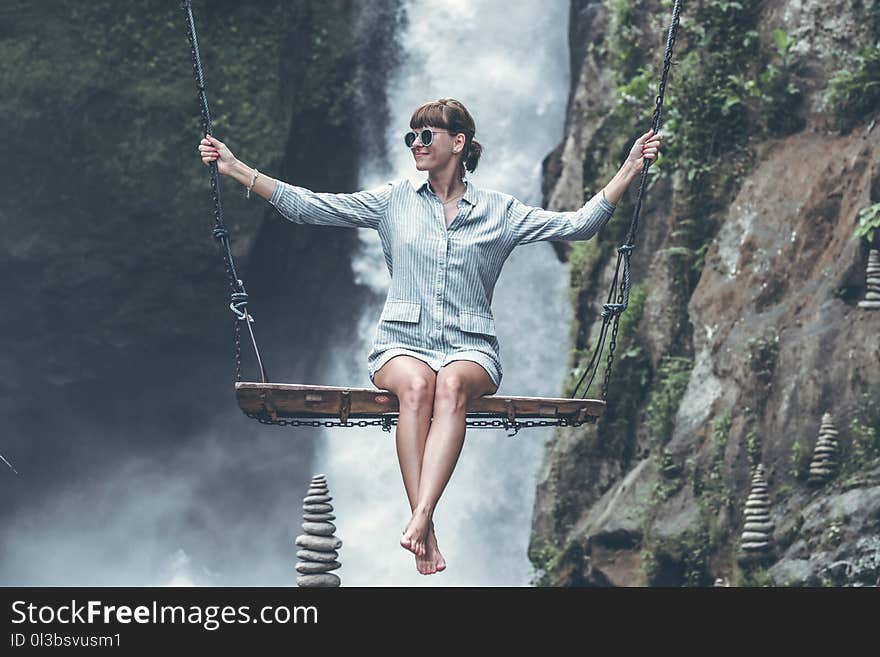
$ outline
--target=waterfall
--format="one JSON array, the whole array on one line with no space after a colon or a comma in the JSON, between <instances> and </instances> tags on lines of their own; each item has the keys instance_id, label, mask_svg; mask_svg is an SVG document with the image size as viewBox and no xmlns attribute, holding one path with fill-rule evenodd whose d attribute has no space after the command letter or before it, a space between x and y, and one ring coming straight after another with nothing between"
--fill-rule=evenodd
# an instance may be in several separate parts
<instances>
[{"instance_id":1,"label":"waterfall","mask_svg":"<svg viewBox=\"0 0 880 657\"><path fill-rule=\"evenodd\" d=\"M478 138L485 148L477 173L468 175L478 187L502 190L531 205L541 205L541 160L561 141L569 83L568 2L507 3L500 0L459 0L442 3L408 0L404 4L407 20L400 36L401 64L388 80L387 156L365 157L359 186L364 189L404 175L419 184L428 175L416 170L402 137L414 108L429 100L450 96L463 102L475 118ZM434 515L439 546L449 566L444 572L425 577L416 571L413 555L397 543L410 515L395 449L394 435L377 428L324 429L313 471L326 473L334 492L339 537L344 541L340 555L343 586L428 585L528 586L534 572L527 556L535 489L544 447L554 430L533 428L509 438L503 430L469 429L459 461ZM492 299L505 374L499 392L522 395L558 396L566 365L571 314L566 269L547 242L517 248L506 264ZM360 343L339 346L333 355L329 380L344 380L355 386L371 387L365 364L389 281L377 233L359 229L362 246L352 265L359 282L375 292L375 300L356 321Z\"/></svg>"}]
</instances>

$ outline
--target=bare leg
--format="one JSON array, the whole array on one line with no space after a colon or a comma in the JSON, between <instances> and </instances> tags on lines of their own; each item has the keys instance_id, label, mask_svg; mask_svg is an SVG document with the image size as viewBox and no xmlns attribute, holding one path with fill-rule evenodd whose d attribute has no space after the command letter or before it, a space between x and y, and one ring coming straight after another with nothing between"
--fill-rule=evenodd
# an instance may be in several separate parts
<instances>
[{"instance_id":1,"label":"bare leg","mask_svg":"<svg viewBox=\"0 0 880 657\"><path fill-rule=\"evenodd\" d=\"M433 421L428 432L423 458L417 501L412 517L401 540L401 544L417 554L425 548L436 505L455 467L464 442L467 403L470 399L494 392L495 386L485 369L476 362L461 360L448 363L436 376L434 395Z\"/></svg>"},{"instance_id":2,"label":"bare leg","mask_svg":"<svg viewBox=\"0 0 880 657\"><path fill-rule=\"evenodd\" d=\"M411 510L415 508L418 499L419 483L426 440L431 420L436 373L418 358L400 354L390 359L374 374L374 381L377 387L393 392L400 400L400 410L396 432L396 447L403 480ZM432 524L427 549L421 554L416 553L416 565L420 573L429 574L443 570L446 566L445 561L439 551Z\"/></svg>"}]
</instances>

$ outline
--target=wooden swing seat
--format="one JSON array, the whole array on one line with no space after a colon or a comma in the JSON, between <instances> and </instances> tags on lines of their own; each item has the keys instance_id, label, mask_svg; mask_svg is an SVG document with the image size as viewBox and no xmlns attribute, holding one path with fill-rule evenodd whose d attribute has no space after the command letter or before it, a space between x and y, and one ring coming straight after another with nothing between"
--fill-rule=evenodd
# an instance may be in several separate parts
<instances>
[{"instance_id":1,"label":"wooden swing seat","mask_svg":"<svg viewBox=\"0 0 880 657\"><path fill-rule=\"evenodd\" d=\"M399 413L399 400L392 392L378 389L281 383L236 382L235 387L239 406L245 413L264 414L273 420L281 418L337 418L344 423L350 419L383 417L390 413ZM594 421L604 413L605 402L601 400L533 397L502 395L488 395L471 400L467 409L467 417L506 418L511 422L526 418L563 418L579 423Z\"/></svg>"}]
</instances>

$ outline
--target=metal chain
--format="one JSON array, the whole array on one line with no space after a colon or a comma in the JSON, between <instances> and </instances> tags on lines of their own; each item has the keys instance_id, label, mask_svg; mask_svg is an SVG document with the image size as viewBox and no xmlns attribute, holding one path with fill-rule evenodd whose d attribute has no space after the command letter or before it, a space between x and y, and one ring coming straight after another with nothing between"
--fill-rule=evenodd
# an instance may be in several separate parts
<instances>
[{"instance_id":1,"label":"metal chain","mask_svg":"<svg viewBox=\"0 0 880 657\"><path fill-rule=\"evenodd\" d=\"M217 163L212 161L209 165L215 225L212 234L221 250L230 293L230 308L235 315L233 332L234 368L234 381L242 381L241 338L241 323L246 322L260 371L262 381L266 383L266 376L253 331L250 325L254 320L249 314L247 308L248 297L242 280L238 277L232 252L228 229L223 222L219 179ZM190 0L181 0L181 7L186 15L187 35L190 46L193 69L196 81L204 135L211 134L213 129L205 91L205 86Z\"/></svg>"},{"instance_id":2,"label":"metal chain","mask_svg":"<svg viewBox=\"0 0 880 657\"><path fill-rule=\"evenodd\" d=\"M645 192L647 173L652 161L644 160L637 197L625 243L618 248L619 255L612 284L612 291L619 281L619 291L614 303L603 304L603 317L602 336L606 329L608 322L612 321L612 327L601 394L601 399L606 400L608 391L616 347L620 316L627 309L631 284L630 277L630 259L632 251L635 247L635 241L642 202ZM655 106L652 116L652 128L655 135L660 131L662 117L662 107L668 75L672 60L672 55L679 23L681 0L676 0L673 10L668 33L663 66L658 93L655 98ZM598 371L599 359L592 360L586 373L594 367ZM592 380L592 376L583 397L587 396ZM623 277L619 278L621 262L623 266ZM581 382L586 377L582 375Z\"/></svg>"},{"instance_id":3,"label":"metal chain","mask_svg":"<svg viewBox=\"0 0 880 657\"><path fill-rule=\"evenodd\" d=\"M391 426L399 424L397 417L390 416L372 420L352 420L344 422L339 420L319 419L280 418L274 419L265 413L257 413L245 411L245 415L265 425L301 427L362 427L381 426L383 431L390 432ZM502 428L515 434L522 429L538 427L561 426L570 426L575 427L595 421L595 418L589 418L584 422L562 418L551 420L518 420L511 422L506 418L497 418L488 420L474 419L466 419L466 426L476 429L491 429Z\"/></svg>"}]
</instances>

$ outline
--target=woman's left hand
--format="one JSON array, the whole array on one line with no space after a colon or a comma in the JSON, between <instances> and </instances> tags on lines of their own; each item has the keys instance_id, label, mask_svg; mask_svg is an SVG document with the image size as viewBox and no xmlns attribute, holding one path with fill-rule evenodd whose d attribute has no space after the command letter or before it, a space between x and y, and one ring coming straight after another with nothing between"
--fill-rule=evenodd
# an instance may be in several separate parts
<instances>
[{"instance_id":1,"label":"woman's left hand","mask_svg":"<svg viewBox=\"0 0 880 657\"><path fill-rule=\"evenodd\" d=\"M640 171L643 168L645 159L650 160L652 164L657 158L663 135L655 134L652 128L636 140L631 150L626 162L632 169Z\"/></svg>"}]
</instances>

